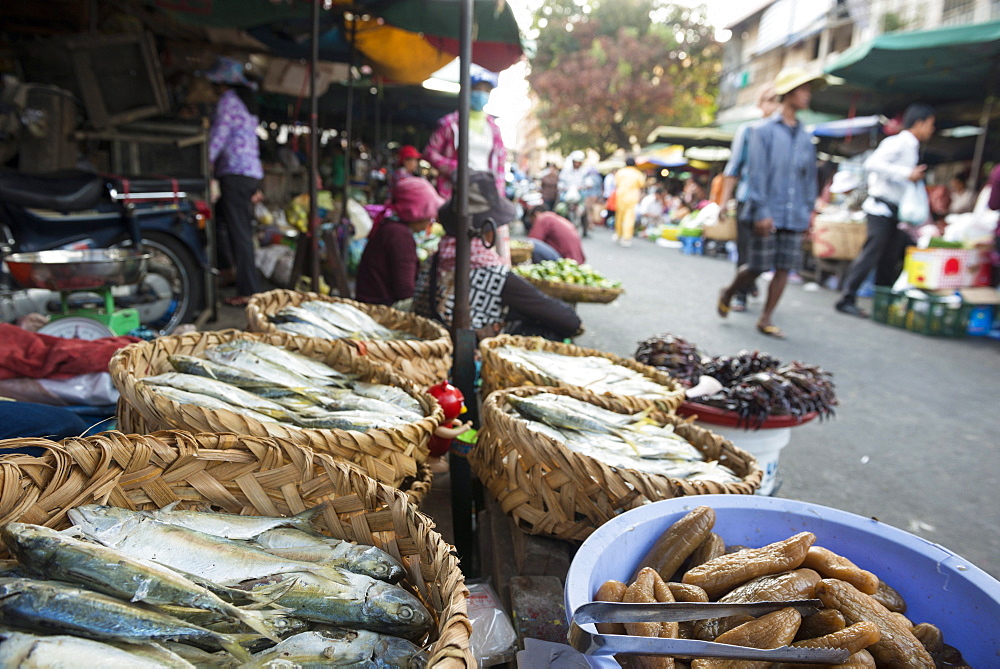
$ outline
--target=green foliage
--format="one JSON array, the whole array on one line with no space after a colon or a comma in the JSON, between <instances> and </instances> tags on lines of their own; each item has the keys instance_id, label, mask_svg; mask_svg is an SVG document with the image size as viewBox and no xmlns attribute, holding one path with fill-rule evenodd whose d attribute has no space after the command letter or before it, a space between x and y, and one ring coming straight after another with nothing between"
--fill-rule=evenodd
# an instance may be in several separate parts
<instances>
[{"instance_id":1,"label":"green foliage","mask_svg":"<svg viewBox=\"0 0 1000 669\"><path fill-rule=\"evenodd\" d=\"M721 45L715 41L703 8L678 7L661 0L545 0L535 13L534 26L538 34L536 55L532 59L529 81L540 100L536 115L551 145L564 151L593 148L605 157L618 148L633 149L635 144L644 144L649 133L658 125L705 126L713 118L721 61Z\"/></svg>"}]
</instances>

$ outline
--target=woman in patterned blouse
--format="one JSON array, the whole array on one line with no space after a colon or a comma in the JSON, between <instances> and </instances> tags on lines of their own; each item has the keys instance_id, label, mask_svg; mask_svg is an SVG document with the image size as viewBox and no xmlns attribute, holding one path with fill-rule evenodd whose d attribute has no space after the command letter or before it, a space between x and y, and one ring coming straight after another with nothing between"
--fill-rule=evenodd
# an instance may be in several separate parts
<instances>
[{"instance_id":1,"label":"woman in patterned blouse","mask_svg":"<svg viewBox=\"0 0 1000 669\"><path fill-rule=\"evenodd\" d=\"M254 262L252 197L258 189L263 176L256 131L259 123L255 90L256 86L247 79L242 63L228 57L219 57L211 69L203 73L204 77L215 84L220 96L211 127L209 139L209 158L212 165L214 178L219 182L220 196L215 209L218 226L219 266L221 270L235 270L236 296L224 300L230 306L243 306L254 293L260 292L260 278Z\"/></svg>"}]
</instances>

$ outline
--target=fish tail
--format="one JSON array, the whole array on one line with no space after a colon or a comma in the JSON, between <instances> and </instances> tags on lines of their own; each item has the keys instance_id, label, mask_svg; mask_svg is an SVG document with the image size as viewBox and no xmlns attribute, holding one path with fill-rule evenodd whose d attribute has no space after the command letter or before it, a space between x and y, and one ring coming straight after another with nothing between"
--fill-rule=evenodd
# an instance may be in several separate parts
<instances>
[{"instance_id":1,"label":"fish tail","mask_svg":"<svg viewBox=\"0 0 1000 669\"><path fill-rule=\"evenodd\" d=\"M241 663L247 663L251 661L251 656L248 650L241 645L238 640L249 636L248 640L257 638L256 635L230 635L216 634L215 638L221 646Z\"/></svg>"},{"instance_id":2,"label":"fish tail","mask_svg":"<svg viewBox=\"0 0 1000 669\"><path fill-rule=\"evenodd\" d=\"M262 636L276 643L280 643L281 639L265 624L266 616L262 613L258 611L242 610L233 606L229 613L235 617L241 622L249 627Z\"/></svg>"},{"instance_id":3,"label":"fish tail","mask_svg":"<svg viewBox=\"0 0 1000 669\"><path fill-rule=\"evenodd\" d=\"M299 530L306 531L313 531L313 529L311 521L327 507L327 502L324 502L312 508L294 515L289 519L289 523Z\"/></svg>"},{"instance_id":4,"label":"fish tail","mask_svg":"<svg viewBox=\"0 0 1000 669\"><path fill-rule=\"evenodd\" d=\"M293 578L286 581L282 581L275 584L257 589L252 592L244 592L253 603L248 605L239 607L244 610L257 610L269 607L285 611L290 609L280 606L277 602L297 584L298 580Z\"/></svg>"},{"instance_id":5,"label":"fish tail","mask_svg":"<svg viewBox=\"0 0 1000 669\"><path fill-rule=\"evenodd\" d=\"M614 434L623 441L631 447L637 456L639 456L640 452L638 447L634 440L633 440L623 431L618 430L614 430L612 433Z\"/></svg>"}]
</instances>

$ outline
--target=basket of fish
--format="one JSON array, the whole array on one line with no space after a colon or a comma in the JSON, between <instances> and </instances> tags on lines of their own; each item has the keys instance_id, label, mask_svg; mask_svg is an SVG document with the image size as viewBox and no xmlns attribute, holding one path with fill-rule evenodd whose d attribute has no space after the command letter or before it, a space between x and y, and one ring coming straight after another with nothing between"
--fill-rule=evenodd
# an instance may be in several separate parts
<instances>
[{"instance_id":1,"label":"basket of fish","mask_svg":"<svg viewBox=\"0 0 1000 669\"><path fill-rule=\"evenodd\" d=\"M252 296L246 308L248 330L255 332L284 332L328 342L348 341L356 350L374 361L389 365L400 374L423 388L448 379L452 365L452 340L444 326L431 320L386 306L367 304L343 298L286 290L274 290Z\"/></svg>"},{"instance_id":2,"label":"basket of fish","mask_svg":"<svg viewBox=\"0 0 1000 669\"><path fill-rule=\"evenodd\" d=\"M119 430L140 433L171 429L284 438L356 464L371 477L396 488L418 474L419 466L426 460L430 436L443 420L443 411L434 399L384 366L359 356L347 347L313 346L314 340L281 333L255 334L231 330L164 337L128 346L117 353L108 367L119 393Z\"/></svg>"},{"instance_id":3,"label":"basket of fish","mask_svg":"<svg viewBox=\"0 0 1000 669\"><path fill-rule=\"evenodd\" d=\"M650 406L666 412L674 412L684 400L684 389L681 383L666 373L633 360L622 358L609 353L536 337L502 335L481 341L479 349L483 360L482 373L484 396L494 390L528 385L579 388L616 398L631 410L640 411Z\"/></svg>"},{"instance_id":4,"label":"basket of fish","mask_svg":"<svg viewBox=\"0 0 1000 669\"><path fill-rule=\"evenodd\" d=\"M378 483L331 456L283 440L174 432L140 436L110 432L66 440L20 439L0 442L0 469L5 493L0 500L0 534L7 563L0 581L0 655L4 666L18 666L28 652L33 666L87 667L298 666L474 667L463 577L450 547L400 491Z\"/></svg>"},{"instance_id":5,"label":"basket of fish","mask_svg":"<svg viewBox=\"0 0 1000 669\"><path fill-rule=\"evenodd\" d=\"M638 412L618 398L597 395L575 388L523 387L496 391L485 400L482 410L483 425L469 464L489 492L525 533L542 534L570 541L583 541L594 529L621 513L651 501L698 494L753 494L761 484L763 474L752 456L718 435L650 406Z\"/></svg>"}]
</instances>

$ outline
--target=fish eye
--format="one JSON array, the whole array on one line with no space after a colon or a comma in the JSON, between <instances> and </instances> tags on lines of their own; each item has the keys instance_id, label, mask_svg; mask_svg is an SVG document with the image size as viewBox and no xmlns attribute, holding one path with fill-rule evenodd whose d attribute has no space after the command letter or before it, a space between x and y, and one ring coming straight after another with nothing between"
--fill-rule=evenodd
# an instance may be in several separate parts
<instances>
[{"instance_id":1,"label":"fish eye","mask_svg":"<svg viewBox=\"0 0 1000 669\"><path fill-rule=\"evenodd\" d=\"M413 619L415 612L413 608L409 606L405 605L399 607L398 614L399 618L407 621Z\"/></svg>"}]
</instances>

